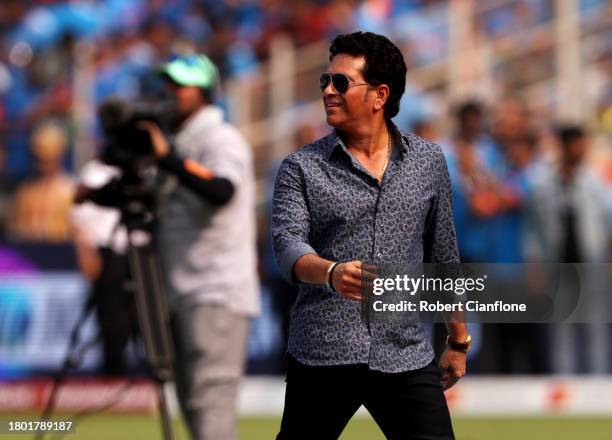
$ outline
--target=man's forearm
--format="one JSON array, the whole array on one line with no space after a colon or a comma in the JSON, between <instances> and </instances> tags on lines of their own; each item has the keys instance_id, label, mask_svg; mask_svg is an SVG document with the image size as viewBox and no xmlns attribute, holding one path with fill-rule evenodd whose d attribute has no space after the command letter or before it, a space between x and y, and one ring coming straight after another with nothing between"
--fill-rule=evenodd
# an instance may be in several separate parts
<instances>
[{"instance_id":1,"label":"man's forearm","mask_svg":"<svg viewBox=\"0 0 612 440\"><path fill-rule=\"evenodd\" d=\"M228 203L235 191L234 185L228 179L216 176L208 169L191 160L183 160L171 152L159 160L160 166L166 170L176 175L182 183L193 191L199 196L205 200L215 205L222 205Z\"/></svg>"},{"instance_id":2,"label":"man's forearm","mask_svg":"<svg viewBox=\"0 0 612 440\"><path fill-rule=\"evenodd\" d=\"M314 254L306 254L298 259L294 265L293 270L295 277L301 282L309 284L325 284L326 282L327 271L332 261L324 259Z\"/></svg>"}]
</instances>

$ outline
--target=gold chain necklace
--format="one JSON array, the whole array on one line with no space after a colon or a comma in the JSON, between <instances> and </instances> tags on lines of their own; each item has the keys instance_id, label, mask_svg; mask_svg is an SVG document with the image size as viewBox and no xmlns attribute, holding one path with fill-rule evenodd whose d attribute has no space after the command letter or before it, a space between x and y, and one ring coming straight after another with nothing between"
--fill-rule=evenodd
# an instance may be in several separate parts
<instances>
[{"instance_id":1,"label":"gold chain necklace","mask_svg":"<svg viewBox=\"0 0 612 440\"><path fill-rule=\"evenodd\" d=\"M379 185L382 181L383 177L388 165L390 159L392 148L391 134L389 130L387 128L388 138L387 148L388 146L386 158L382 168L380 178L378 179L379 183Z\"/></svg>"}]
</instances>

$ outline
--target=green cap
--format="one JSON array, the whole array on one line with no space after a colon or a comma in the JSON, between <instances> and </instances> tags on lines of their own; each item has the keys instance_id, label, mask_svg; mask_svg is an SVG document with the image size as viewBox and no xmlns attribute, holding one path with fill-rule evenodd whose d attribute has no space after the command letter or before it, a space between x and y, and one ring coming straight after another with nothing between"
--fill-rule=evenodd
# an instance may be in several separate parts
<instances>
[{"instance_id":1,"label":"green cap","mask_svg":"<svg viewBox=\"0 0 612 440\"><path fill-rule=\"evenodd\" d=\"M206 89L214 88L219 76L218 69L210 59L204 55L200 54L193 54L195 55L182 56L161 66L160 73L166 75L176 83L183 86L194 86Z\"/></svg>"}]
</instances>

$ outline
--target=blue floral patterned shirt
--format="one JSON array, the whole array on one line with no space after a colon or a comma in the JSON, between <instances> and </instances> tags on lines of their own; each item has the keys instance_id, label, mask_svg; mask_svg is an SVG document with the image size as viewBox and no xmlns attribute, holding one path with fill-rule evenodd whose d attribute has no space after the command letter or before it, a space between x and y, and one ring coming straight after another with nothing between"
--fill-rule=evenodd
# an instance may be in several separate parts
<instances>
[{"instance_id":1,"label":"blue floral patterned shirt","mask_svg":"<svg viewBox=\"0 0 612 440\"><path fill-rule=\"evenodd\" d=\"M458 263L459 259L452 215L452 200L449 174L441 148L414 135L401 132L392 126L395 140L393 153L381 184L352 156L335 131L288 156L281 165L276 180L273 200L272 231L274 252L283 277L297 284L292 267L301 256L312 253L333 261L360 261L375 264L396 264L430 262ZM361 319L361 302L346 299L322 285L300 284L299 292L291 317L288 352L302 363L312 365L368 364L371 369L386 372L399 372L421 368L432 361L434 353L422 326L413 322L367 322Z\"/></svg>"}]
</instances>

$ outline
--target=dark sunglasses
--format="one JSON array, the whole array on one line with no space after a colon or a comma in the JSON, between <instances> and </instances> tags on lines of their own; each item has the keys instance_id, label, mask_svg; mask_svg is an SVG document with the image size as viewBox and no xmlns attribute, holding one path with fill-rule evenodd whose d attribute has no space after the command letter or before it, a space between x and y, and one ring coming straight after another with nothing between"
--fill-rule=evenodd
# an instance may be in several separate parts
<instances>
[{"instance_id":1,"label":"dark sunglasses","mask_svg":"<svg viewBox=\"0 0 612 440\"><path fill-rule=\"evenodd\" d=\"M347 75L340 73L331 74L329 73L323 73L320 77L320 87L322 92L328 87L331 81L334 88L338 93L342 94L346 93L350 86L363 85L369 84L365 82L355 82L349 79Z\"/></svg>"}]
</instances>

